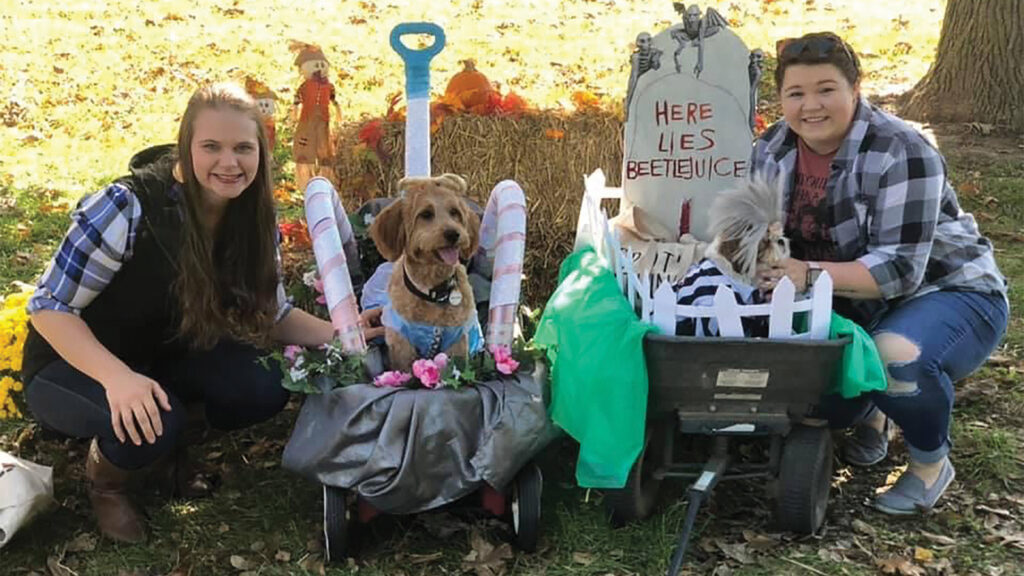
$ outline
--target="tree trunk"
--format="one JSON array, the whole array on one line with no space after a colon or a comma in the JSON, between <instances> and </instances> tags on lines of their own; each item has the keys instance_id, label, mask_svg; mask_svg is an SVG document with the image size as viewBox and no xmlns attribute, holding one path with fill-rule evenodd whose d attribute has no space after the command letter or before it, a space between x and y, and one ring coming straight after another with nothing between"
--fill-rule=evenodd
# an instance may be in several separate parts
<instances>
[{"instance_id":1,"label":"tree trunk","mask_svg":"<svg viewBox=\"0 0 1024 576\"><path fill-rule=\"evenodd\" d=\"M1024 0L948 0L945 13L935 62L921 81L908 93L902 113L909 118L932 122L977 122L1006 126L1017 131L1024 131Z\"/></svg>"}]
</instances>

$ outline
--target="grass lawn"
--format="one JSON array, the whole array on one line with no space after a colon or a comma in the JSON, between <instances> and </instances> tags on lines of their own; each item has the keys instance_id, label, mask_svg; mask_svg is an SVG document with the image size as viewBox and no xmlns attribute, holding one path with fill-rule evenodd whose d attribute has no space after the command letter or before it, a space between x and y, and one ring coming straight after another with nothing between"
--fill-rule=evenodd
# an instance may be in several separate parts
<instances>
[{"instance_id":1,"label":"grass lawn","mask_svg":"<svg viewBox=\"0 0 1024 576\"><path fill-rule=\"evenodd\" d=\"M401 90L400 64L386 44L387 32L398 22L429 18L445 26L450 44L435 63L435 85L448 78L463 58L474 57L480 69L539 108L571 107L571 93L584 88L614 108L625 94L630 44L640 30L657 31L676 18L669 2L576 1L557 3L519 1L463 0L437 5L374 1L293 4L277 0L174 2L8 3L0 15L0 225L0 295L15 281L33 282L67 227L67 210L80 195L121 172L135 149L173 139L177 120L196 81L252 72L280 93L278 140L288 138L284 111L299 80L286 47L290 37L320 43L329 59L346 122L384 113L388 94ZM28 420L0 421L0 449L55 468L57 506L0 550L0 574L345 574L405 576L444 574L647 575L663 573L685 510L684 484L667 484L657 514L646 522L617 530L609 529L600 494L574 485L575 445L557 440L539 459L544 472L544 534L537 554L516 553L487 567L468 567L463 559L483 541L498 545L507 529L502 523L460 510L377 520L363 533L360 557L340 566L323 567L320 488L280 469L280 453L298 409L298 400L271 422L203 445L195 454L220 473L224 483L212 499L169 502L147 493L152 535L145 546L122 546L97 538L82 483L83 442L47 436ZM905 452L897 441L887 461L869 470L854 470L837 461L829 514L821 534L803 538L774 534L764 486L753 482L722 484L699 516L687 573L727 575L824 574L1024 574L1024 383L1024 322L1019 314L1024 295L1024 139L1017 135L976 135L963 126L933 127L964 205L996 245L999 264L1011 281L1011 326L1005 342L985 368L958 385L954 459L959 477L936 514L897 521L870 511L862 502L905 465ZM937 42L944 3L933 0L882 1L765 0L705 2L733 21L748 46L769 50L777 38L830 28L846 36L863 57L868 92L879 97L907 89L926 72ZM288 151L278 147L284 161L281 179L289 178Z\"/></svg>"}]
</instances>

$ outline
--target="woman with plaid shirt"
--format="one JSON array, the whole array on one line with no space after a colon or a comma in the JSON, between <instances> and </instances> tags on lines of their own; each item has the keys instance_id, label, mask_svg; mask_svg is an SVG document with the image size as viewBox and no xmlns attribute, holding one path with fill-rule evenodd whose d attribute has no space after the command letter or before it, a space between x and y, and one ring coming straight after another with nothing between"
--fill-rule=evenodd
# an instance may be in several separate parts
<instances>
[{"instance_id":1,"label":"woman with plaid shirt","mask_svg":"<svg viewBox=\"0 0 1024 576\"><path fill-rule=\"evenodd\" d=\"M849 45L833 33L816 33L779 43L775 78L785 117L766 131L756 143L752 161L754 174L785 180L786 234L791 240L792 257L775 271L774 277L788 276L799 290L806 289L824 269L834 281L837 311L856 320L872 333L889 378L888 390L853 399L826 398L818 409L834 426L845 427L857 423L845 446L844 457L853 465L870 466L884 459L887 453L890 420L903 430L911 465L893 487L875 498L874 507L889 514L912 514L931 509L954 478L949 437L955 382L977 369L1000 342L1008 322L1007 285L995 262L991 242L980 234L973 217L961 209L947 177L943 157L922 135L900 119L877 108L859 94L859 60Z\"/></svg>"}]
</instances>

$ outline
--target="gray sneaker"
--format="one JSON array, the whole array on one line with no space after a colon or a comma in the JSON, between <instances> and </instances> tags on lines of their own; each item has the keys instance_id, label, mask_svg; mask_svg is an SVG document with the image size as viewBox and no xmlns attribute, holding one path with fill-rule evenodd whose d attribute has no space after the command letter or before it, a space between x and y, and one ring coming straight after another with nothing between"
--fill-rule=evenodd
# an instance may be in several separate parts
<instances>
[{"instance_id":1,"label":"gray sneaker","mask_svg":"<svg viewBox=\"0 0 1024 576\"><path fill-rule=\"evenodd\" d=\"M948 458L944 462L939 475L932 487L926 490L923 482L918 476L906 471L889 490L877 496L872 503L873 507L882 512L892 515L910 515L928 512L933 508L955 477L955 470Z\"/></svg>"},{"instance_id":2,"label":"gray sneaker","mask_svg":"<svg viewBox=\"0 0 1024 576\"><path fill-rule=\"evenodd\" d=\"M882 433L864 422L855 426L852 432L846 439L843 451L844 460L852 465L860 467L867 467L881 462L887 455L891 425L891 421L886 416ZM873 415L872 411L865 419Z\"/></svg>"}]
</instances>

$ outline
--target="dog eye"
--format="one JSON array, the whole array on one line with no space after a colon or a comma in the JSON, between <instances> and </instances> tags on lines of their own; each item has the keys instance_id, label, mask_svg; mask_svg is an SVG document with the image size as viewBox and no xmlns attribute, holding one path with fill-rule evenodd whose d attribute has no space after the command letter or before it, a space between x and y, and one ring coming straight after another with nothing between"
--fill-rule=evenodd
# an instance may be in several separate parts
<instances>
[{"instance_id":1,"label":"dog eye","mask_svg":"<svg viewBox=\"0 0 1024 576\"><path fill-rule=\"evenodd\" d=\"M778 246L782 247L786 246L784 245L786 244L784 239L777 239L776 242Z\"/></svg>"},{"instance_id":2,"label":"dog eye","mask_svg":"<svg viewBox=\"0 0 1024 576\"><path fill-rule=\"evenodd\" d=\"M422 212L421 212L418 217L427 221L431 221L434 217L434 214L432 210L426 210Z\"/></svg>"},{"instance_id":3,"label":"dog eye","mask_svg":"<svg viewBox=\"0 0 1024 576\"><path fill-rule=\"evenodd\" d=\"M461 220L461 213L458 209L454 208L452 208L449 213L451 217L457 220Z\"/></svg>"}]
</instances>

